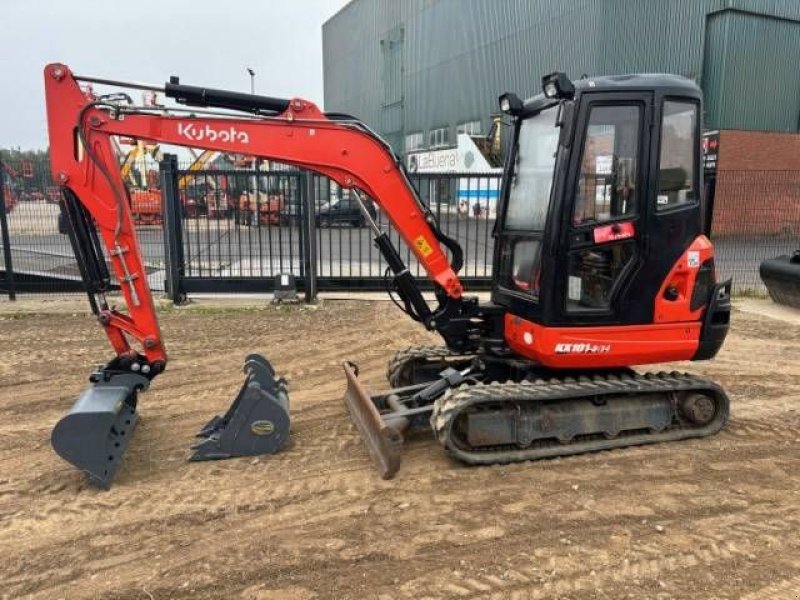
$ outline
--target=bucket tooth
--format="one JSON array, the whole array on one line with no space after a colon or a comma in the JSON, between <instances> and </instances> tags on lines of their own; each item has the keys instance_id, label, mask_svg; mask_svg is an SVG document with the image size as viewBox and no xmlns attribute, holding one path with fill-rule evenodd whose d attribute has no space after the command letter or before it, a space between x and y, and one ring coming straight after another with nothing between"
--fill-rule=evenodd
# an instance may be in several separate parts
<instances>
[{"instance_id":1,"label":"bucket tooth","mask_svg":"<svg viewBox=\"0 0 800 600\"><path fill-rule=\"evenodd\" d=\"M290 421L289 414L289 401L286 380L275 377L275 372L267 359L257 354L251 354L246 357L243 369L246 375L245 380L232 404L224 415L213 417L196 436L201 439L192 447L191 461L211 460L276 453L285 447L289 440Z\"/></svg>"},{"instance_id":2,"label":"bucket tooth","mask_svg":"<svg viewBox=\"0 0 800 600\"><path fill-rule=\"evenodd\" d=\"M98 372L93 384L83 392L67 414L56 424L51 435L51 444L59 456L85 473L92 484L105 489L109 488L121 464L122 457L129 444L138 419L136 409L137 393L148 388L149 380L144 376L133 373L118 373L105 376Z\"/></svg>"},{"instance_id":3,"label":"bucket tooth","mask_svg":"<svg viewBox=\"0 0 800 600\"><path fill-rule=\"evenodd\" d=\"M344 399L349 411L352 421L357 428L367 447L368 452L380 475L384 479L391 479L400 468L403 439L402 433L384 420L375 403L359 381L357 375L357 366L346 361L343 365L347 381L347 388Z\"/></svg>"}]
</instances>

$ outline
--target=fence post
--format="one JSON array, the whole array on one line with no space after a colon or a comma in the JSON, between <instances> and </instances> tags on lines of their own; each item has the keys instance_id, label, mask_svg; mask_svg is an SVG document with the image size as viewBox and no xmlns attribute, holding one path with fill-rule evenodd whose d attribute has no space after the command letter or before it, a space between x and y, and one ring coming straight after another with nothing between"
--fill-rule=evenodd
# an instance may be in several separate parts
<instances>
[{"instance_id":1,"label":"fence post","mask_svg":"<svg viewBox=\"0 0 800 600\"><path fill-rule=\"evenodd\" d=\"M177 156L172 154L165 154L159 164L161 190L164 208L164 223L163 227L164 237L166 272L165 286L167 297L175 304L181 304L186 300L182 288L182 275L184 271L184 262L182 228L183 227L180 198L178 187L178 175Z\"/></svg>"},{"instance_id":2,"label":"fence post","mask_svg":"<svg viewBox=\"0 0 800 600\"><path fill-rule=\"evenodd\" d=\"M8 296L10 301L14 301L16 297L15 281L13 268L10 242L5 200L5 178L4 167L0 159L0 234L3 240L3 252L6 275L6 279L8 283Z\"/></svg>"},{"instance_id":3,"label":"fence post","mask_svg":"<svg viewBox=\"0 0 800 600\"><path fill-rule=\"evenodd\" d=\"M305 303L315 302L317 294L317 273L318 263L317 259L315 207L314 186L314 174L310 171L305 171L303 178L302 188L303 192L303 217L301 226L303 242L303 255L305 279Z\"/></svg>"}]
</instances>

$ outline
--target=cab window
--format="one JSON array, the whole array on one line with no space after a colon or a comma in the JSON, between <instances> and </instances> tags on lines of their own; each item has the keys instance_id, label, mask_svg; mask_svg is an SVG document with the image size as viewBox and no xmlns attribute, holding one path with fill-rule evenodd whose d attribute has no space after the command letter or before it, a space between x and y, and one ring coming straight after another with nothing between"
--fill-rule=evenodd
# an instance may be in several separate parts
<instances>
[{"instance_id":1,"label":"cab window","mask_svg":"<svg viewBox=\"0 0 800 600\"><path fill-rule=\"evenodd\" d=\"M636 178L638 163L641 108L636 105L621 105L607 106L599 105L591 107L580 166L580 176L573 216L573 225L591 224L632 216L636 210L637 193Z\"/></svg>"},{"instance_id":2,"label":"cab window","mask_svg":"<svg viewBox=\"0 0 800 600\"><path fill-rule=\"evenodd\" d=\"M698 105L690 102L668 100L664 102L662 122L658 191L656 205L657 210L661 211L697 201L694 167L695 153L699 150L696 143L697 117Z\"/></svg>"},{"instance_id":3,"label":"cab window","mask_svg":"<svg viewBox=\"0 0 800 600\"><path fill-rule=\"evenodd\" d=\"M520 129L504 224L506 229L531 232L544 230L550 199L559 133L555 123L557 108L553 107L523 121Z\"/></svg>"}]
</instances>

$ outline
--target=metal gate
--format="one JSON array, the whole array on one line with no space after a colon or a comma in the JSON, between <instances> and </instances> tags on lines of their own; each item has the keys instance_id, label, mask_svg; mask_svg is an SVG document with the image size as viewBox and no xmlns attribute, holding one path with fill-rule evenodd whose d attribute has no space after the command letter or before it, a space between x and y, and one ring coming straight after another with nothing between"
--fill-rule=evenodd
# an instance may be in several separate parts
<instances>
[{"instance_id":1,"label":"metal gate","mask_svg":"<svg viewBox=\"0 0 800 600\"><path fill-rule=\"evenodd\" d=\"M247 293L272 291L277 274L293 274L300 290L305 290L311 266L308 259L313 255L310 246L307 200L311 183L309 174L295 170L263 170L256 165L250 170L234 169L187 170L179 169L175 157L167 156L161 164L161 184L164 203L164 217L167 294L176 301L190 293Z\"/></svg>"},{"instance_id":2,"label":"metal gate","mask_svg":"<svg viewBox=\"0 0 800 600\"><path fill-rule=\"evenodd\" d=\"M190 170L178 168L175 157L166 157L161 166L164 218L167 294L178 302L188 293L272 292L277 274L293 273L299 288L311 299L318 290L383 290L387 284L387 265L373 243L373 235L357 205L353 191L342 189L326 177L272 164L270 168ZM461 273L465 284L473 290L489 287L498 175L448 175L417 175L412 180L423 201L438 219L443 231L461 243L467 263ZM368 198L365 202L379 226L387 232L424 289L433 288L420 265L378 205Z\"/></svg>"}]
</instances>

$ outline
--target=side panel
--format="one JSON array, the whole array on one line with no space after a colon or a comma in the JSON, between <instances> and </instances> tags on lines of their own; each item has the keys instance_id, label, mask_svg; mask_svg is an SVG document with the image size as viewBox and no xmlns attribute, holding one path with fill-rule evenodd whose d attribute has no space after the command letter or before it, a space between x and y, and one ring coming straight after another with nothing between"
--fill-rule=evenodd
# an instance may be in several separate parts
<instances>
[{"instance_id":1,"label":"side panel","mask_svg":"<svg viewBox=\"0 0 800 600\"><path fill-rule=\"evenodd\" d=\"M714 254L711 242L704 236L699 236L675 264L663 283L655 299L654 316L654 322L659 323L690 321L699 321L707 304L706 297L696 309L692 309L697 280L702 265L713 259Z\"/></svg>"},{"instance_id":2,"label":"side panel","mask_svg":"<svg viewBox=\"0 0 800 600\"><path fill-rule=\"evenodd\" d=\"M621 367L692 359L697 350L701 327L701 322L646 325L583 327L546 327L507 313L505 319L505 338L512 351L549 367L559 369L604 368Z\"/></svg>"}]
</instances>

